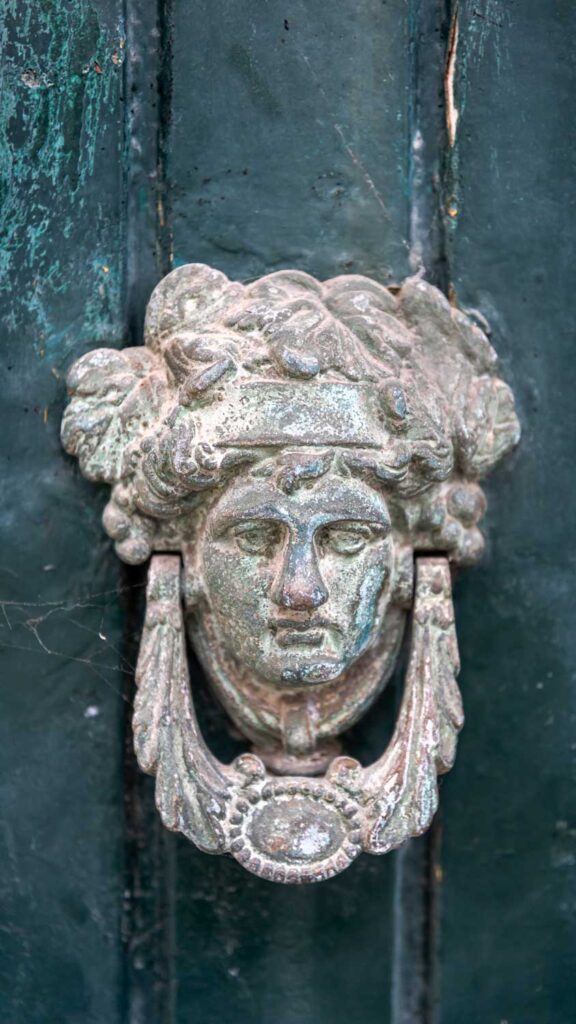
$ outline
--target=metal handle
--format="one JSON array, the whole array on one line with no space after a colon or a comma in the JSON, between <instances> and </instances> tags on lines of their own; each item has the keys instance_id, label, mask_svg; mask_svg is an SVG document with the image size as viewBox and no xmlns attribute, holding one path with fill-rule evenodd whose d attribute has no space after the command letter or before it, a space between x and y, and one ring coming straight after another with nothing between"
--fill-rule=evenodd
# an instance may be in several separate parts
<instances>
[{"instance_id":1,"label":"metal handle","mask_svg":"<svg viewBox=\"0 0 576 1024\"><path fill-rule=\"evenodd\" d=\"M181 831L207 852L230 852L257 875L295 883L329 877L346 867L359 852L384 853L427 828L438 804L436 776L451 766L463 713L455 680L458 664L451 600L449 562L468 564L480 557L484 541L477 525L486 504L477 482L520 437L511 391L495 374L496 357L483 332L434 288L416 277L391 290L360 276L344 276L322 283L298 271L282 271L243 287L202 264L179 267L160 283L148 303L144 348L93 351L77 362L68 377L72 400L62 423L63 442L89 478L113 484L103 521L121 559L136 564L153 555L149 573L147 614L139 662L134 731L141 768L157 775L157 804L166 826ZM391 675L411 609L411 653L400 716L389 748L367 768L341 753L338 736L364 714ZM224 767L208 752L195 718L185 657L184 623L216 693L254 749Z\"/></svg>"}]
</instances>

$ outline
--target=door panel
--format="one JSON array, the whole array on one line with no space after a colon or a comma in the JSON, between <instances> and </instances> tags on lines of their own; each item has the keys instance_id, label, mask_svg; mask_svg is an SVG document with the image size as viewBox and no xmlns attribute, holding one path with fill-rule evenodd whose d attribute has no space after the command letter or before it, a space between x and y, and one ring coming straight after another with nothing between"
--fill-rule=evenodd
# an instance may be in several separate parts
<instances>
[{"instance_id":1,"label":"door panel","mask_svg":"<svg viewBox=\"0 0 576 1024\"><path fill-rule=\"evenodd\" d=\"M0 755L2 952L0 958L1 1019L8 1024L54 1021L111 1023L120 1020L123 965L121 925L124 878L123 851L123 694L126 666L123 657L121 574L102 535L100 516L104 495L79 477L71 462L63 459L58 429L65 397L64 375L69 360L98 344L120 345L123 337L123 147L121 2L90 2L70 4L6 4L4 10L2 177L3 190L2 277L2 487L1 491L2 703Z\"/></svg>"},{"instance_id":2,"label":"door panel","mask_svg":"<svg viewBox=\"0 0 576 1024\"><path fill-rule=\"evenodd\" d=\"M253 3L249 0L198 3L192 20L187 2L174 2L172 112L168 144L169 201L166 212L174 264L195 260L215 265L234 279L248 280L288 265L321 277L354 272L373 274L385 282L401 279L408 272L409 236L409 63L395 56L408 50L408 19L405 3L311 4ZM343 875L320 886L289 889L250 877L237 863L202 855L181 838L175 840L175 934L178 984L174 1019L184 1022L199 1011L205 1024L232 1024L239 1019L280 1024L389 1020L393 937L394 859L362 860ZM377 733L367 751L374 758L383 742Z\"/></svg>"},{"instance_id":3,"label":"door panel","mask_svg":"<svg viewBox=\"0 0 576 1024\"><path fill-rule=\"evenodd\" d=\"M443 1024L500 1022L568 1024L574 1020L576 924L575 700L573 678L576 653L573 619L574 565L571 459L576 447L576 421L569 380L574 362L573 254L576 214L571 185L575 168L574 141L565 127L574 121L575 70L571 42L576 26L576 11L570 3L541 4L531 0L521 5L461 3L456 101L462 113L451 161L451 201L456 212L449 224L449 275L461 303L477 308L491 323L495 346L519 402L524 434L517 453L489 483L488 556L477 571L462 576L455 601L463 664L461 678L468 723L463 733L456 770L446 781L442 793L442 859L441 1020Z\"/></svg>"},{"instance_id":4,"label":"door panel","mask_svg":"<svg viewBox=\"0 0 576 1024\"><path fill-rule=\"evenodd\" d=\"M4 398L2 525L8 538L0 568L2 670L2 912L0 986L9 1023L177 1024L335 1024L352 1019L367 1024L570 1024L575 996L574 716L570 590L571 391L572 323L570 240L574 233L571 45L576 17L569 0L552 4L414 0L306 2L235 0L25 0L5 6L2 157L5 234L2 283ZM525 435L519 451L489 484L488 550L480 569L463 572L455 593L467 721L455 769L442 785L440 813L429 835L384 858L362 857L341 876L311 887L289 888L254 878L234 861L205 855L162 827L154 808L153 783L134 766L129 723L145 575L120 566L99 525L105 494L80 478L58 441L66 367L88 348L140 343L144 306L157 280L175 265L205 261L242 281L291 265L320 277L362 272L390 284L417 270L489 321L506 376L519 400ZM390 736L400 688L397 681L349 738L349 749L369 762ZM204 733L217 754L228 760L241 748L192 661L192 682Z\"/></svg>"}]
</instances>

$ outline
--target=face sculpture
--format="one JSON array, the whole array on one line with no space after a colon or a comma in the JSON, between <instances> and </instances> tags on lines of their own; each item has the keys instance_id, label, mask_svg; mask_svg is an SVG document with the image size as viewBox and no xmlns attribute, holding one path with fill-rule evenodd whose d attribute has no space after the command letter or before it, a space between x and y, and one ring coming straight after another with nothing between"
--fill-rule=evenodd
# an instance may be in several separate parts
<instances>
[{"instance_id":1,"label":"face sculpture","mask_svg":"<svg viewBox=\"0 0 576 1024\"><path fill-rule=\"evenodd\" d=\"M311 447L274 457L232 480L212 504L195 536L186 573L190 607L189 625L193 643L220 698L242 731L252 738L261 752L282 749L290 756L309 757L360 716L386 682L401 638L406 610L398 567L407 553L393 538L389 511L383 494L367 483L344 472L333 452ZM411 569L408 565L404 587L409 589ZM333 757L335 744L328 742L328 751Z\"/></svg>"},{"instance_id":2,"label":"face sculpture","mask_svg":"<svg viewBox=\"0 0 576 1024\"><path fill-rule=\"evenodd\" d=\"M384 597L392 566L391 524L384 499L362 482L329 475L285 494L269 480L240 480L229 486L208 515L199 554L207 601L213 615L218 640L240 666L276 688L307 687L337 679L364 652L381 624L386 601Z\"/></svg>"}]
</instances>

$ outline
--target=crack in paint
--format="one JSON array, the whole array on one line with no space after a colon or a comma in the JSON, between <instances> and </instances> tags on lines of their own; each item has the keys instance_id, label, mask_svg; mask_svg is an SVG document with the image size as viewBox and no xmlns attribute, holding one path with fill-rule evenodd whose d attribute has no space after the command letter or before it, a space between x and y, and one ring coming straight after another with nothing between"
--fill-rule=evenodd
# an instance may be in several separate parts
<instances>
[{"instance_id":1,"label":"crack in paint","mask_svg":"<svg viewBox=\"0 0 576 1024\"><path fill-rule=\"evenodd\" d=\"M455 78L459 33L459 16L458 7L455 8L450 27L444 83L446 110L446 126L450 148L455 145L459 115L455 99Z\"/></svg>"}]
</instances>

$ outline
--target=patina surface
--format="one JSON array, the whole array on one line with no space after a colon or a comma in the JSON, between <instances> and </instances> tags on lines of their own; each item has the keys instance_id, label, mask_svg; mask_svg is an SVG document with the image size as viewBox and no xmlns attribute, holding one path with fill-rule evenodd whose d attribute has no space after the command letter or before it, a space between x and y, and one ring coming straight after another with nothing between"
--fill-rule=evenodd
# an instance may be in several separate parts
<instances>
[{"instance_id":1,"label":"patina surface","mask_svg":"<svg viewBox=\"0 0 576 1024\"><path fill-rule=\"evenodd\" d=\"M321 779L296 775L285 778L271 775L258 755L242 754L229 766L222 765L210 753L200 735L191 700L180 592L180 559L173 555L155 555L152 560L148 583L147 613L137 675L139 689L134 718L135 749L142 769L156 775L156 803L166 827L183 833L207 853L231 853L253 873L275 881L291 883L317 881L331 877L348 866L362 850L380 855L427 829L437 807L437 774L448 770L453 763L457 733L463 722L460 696L455 680L458 664L448 561L442 558L418 558L417 585L410 661L398 724L388 749L374 765L364 769L355 758L336 756Z\"/></svg>"},{"instance_id":2,"label":"patina surface","mask_svg":"<svg viewBox=\"0 0 576 1024\"><path fill-rule=\"evenodd\" d=\"M454 680L457 658L451 611L448 560L467 565L479 559L484 543L477 524L486 506L478 481L518 440L519 428L511 392L496 374L496 356L481 328L418 276L392 289L355 274L320 282L303 272L281 271L245 286L206 266L193 263L174 270L155 289L147 310L144 347L90 352L73 366L61 436L87 477L113 485L103 522L122 560L139 564L156 551L180 554L153 558L135 720L137 751L142 768L158 775L157 799L164 821L212 852L231 851L254 872L283 881L312 881L342 870L359 851L384 852L427 827L436 807L436 774L450 767L462 716ZM339 759L338 737L366 711L391 675L413 599L414 553L444 552L443 560L420 559L408 677L398 728L390 748L371 769ZM189 693L179 599L182 561L184 606L191 639L220 700L255 751L228 768L217 765L200 738ZM310 839L308 831L319 814L324 841ZM246 817L245 786L256 809ZM296 776L280 784L274 776Z\"/></svg>"}]
</instances>

